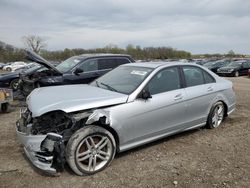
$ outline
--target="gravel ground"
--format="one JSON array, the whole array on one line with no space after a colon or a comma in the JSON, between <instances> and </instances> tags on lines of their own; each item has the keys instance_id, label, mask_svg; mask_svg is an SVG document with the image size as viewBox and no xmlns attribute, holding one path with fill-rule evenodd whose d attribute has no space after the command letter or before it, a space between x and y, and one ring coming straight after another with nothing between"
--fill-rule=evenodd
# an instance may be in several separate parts
<instances>
[{"instance_id":1,"label":"gravel ground","mask_svg":"<svg viewBox=\"0 0 250 188\"><path fill-rule=\"evenodd\" d=\"M90 176L81 177L74 175L68 167L57 177L50 177L45 175L34 169L25 157L22 148L17 140L15 133L15 121L19 118L18 108L13 108L11 112L6 114L0 113L0 125L1 129L0 134L0 187L51 187L55 188L60 187L142 187L206 187L234 187L245 188L250 187L250 117L250 79L243 77L237 78L228 78L234 82L237 98L237 109L231 116L227 118L219 128L211 130L204 129L200 129L187 132L161 140L145 146L117 155L109 167L100 173Z\"/></svg>"}]
</instances>

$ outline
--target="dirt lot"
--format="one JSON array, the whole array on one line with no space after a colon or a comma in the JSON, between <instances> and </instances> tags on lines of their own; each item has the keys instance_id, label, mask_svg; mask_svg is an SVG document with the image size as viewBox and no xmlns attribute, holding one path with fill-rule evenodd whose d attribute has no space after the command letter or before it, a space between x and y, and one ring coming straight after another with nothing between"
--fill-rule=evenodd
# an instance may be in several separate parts
<instances>
[{"instance_id":1,"label":"dirt lot","mask_svg":"<svg viewBox=\"0 0 250 188\"><path fill-rule=\"evenodd\" d=\"M250 79L243 77L240 78L229 78L234 82L237 98L237 110L217 129L212 130L202 129L191 131L164 139L146 146L135 149L118 155L107 169L93 176L80 177L73 174L68 168L57 177L49 177L41 174L33 168L23 155L23 151L16 138L14 125L18 117L18 108L13 108L12 112L7 114L0 114L0 125L1 129L0 134L0 187L51 187L55 188L60 187L159 187L240 187L250 187L250 89Z\"/></svg>"}]
</instances>

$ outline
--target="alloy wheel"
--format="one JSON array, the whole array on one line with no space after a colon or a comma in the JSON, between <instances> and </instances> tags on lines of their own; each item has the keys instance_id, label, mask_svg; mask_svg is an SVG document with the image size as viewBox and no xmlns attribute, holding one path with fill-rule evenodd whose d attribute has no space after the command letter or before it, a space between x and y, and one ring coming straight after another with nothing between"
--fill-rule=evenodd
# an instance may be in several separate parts
<instances>
[{"instance_id":1,"label":"alloy wheel","mask_svg":"<svg viewBox=\"0 0 250 188\"><path fill-rule=\"evenodd\" d=\"M79 167L86 171L93 172L97 171L106 165L109 161L112 156L112 144L110 140L107 136L101 135L91 135L82 140L78 146L76 150L76 162Z\"/></svg>"},{"instance_id":2,"label":"alloy wheel","mask_svg":"<svg viewBox=\"0 0 250 188\"><path fill-rule=\"evenodd\" d=\"M223 104L218 104L215 108L213 113L212 120L212 124L214 128L218 127L221 123L224 117L224 108Z\"/></svg>"}]
</instances>

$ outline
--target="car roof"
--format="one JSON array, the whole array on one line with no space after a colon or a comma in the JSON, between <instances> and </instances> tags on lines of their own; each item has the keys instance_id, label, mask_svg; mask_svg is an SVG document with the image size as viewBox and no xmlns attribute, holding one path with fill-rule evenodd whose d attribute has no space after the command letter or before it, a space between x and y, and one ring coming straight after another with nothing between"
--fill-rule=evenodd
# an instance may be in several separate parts
<instances>
[{"instance_id":1,"label":"car roof","mask_svg":"<svg viewBox=\"0 0 250 188\"><path fill-rule=\"evenodd\" d=\"M94 53L90 54L83 54L75 56L72 57L85 59L89 58L102 57L131 57L130 55L126 54L120 54L104 53Z\"/></svg>"},{"instance_id":2,"label":"car roof","mask_svg":"<svg viewBox=\"0 0 250 188\"><path fill-rule=\"evenodd\" d=\"M171 62L161 61L157 61L159 62L150 62L136 63L121 65L124 66L135 66L140 67L151 68L155 69L159 67L166 67L176 65L195 65L193 66L202 67L194 63L189 63L177 61Z\"/></svg>"}]
</instances>

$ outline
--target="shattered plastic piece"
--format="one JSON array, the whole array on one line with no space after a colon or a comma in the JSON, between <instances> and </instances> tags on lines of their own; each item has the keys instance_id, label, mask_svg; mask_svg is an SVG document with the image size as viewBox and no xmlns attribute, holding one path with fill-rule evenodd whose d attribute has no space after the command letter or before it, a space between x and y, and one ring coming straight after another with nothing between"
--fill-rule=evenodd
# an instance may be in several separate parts
<instances>
[{"instance_id":1,"label":"shattered plastic piece","mask_svg":"<svg viewBox=\"0 0 250 188\"><path fill-rule=\"evenodd\" d=\"M110 124L110 116L109 112L101 109L98 109L96 110L89 116L87 122L86 120L86 124L91 124L95 122L99 121L100 118L105 117L106 117L105 120L105 124Z\"/></svg>"}]
</instances>

